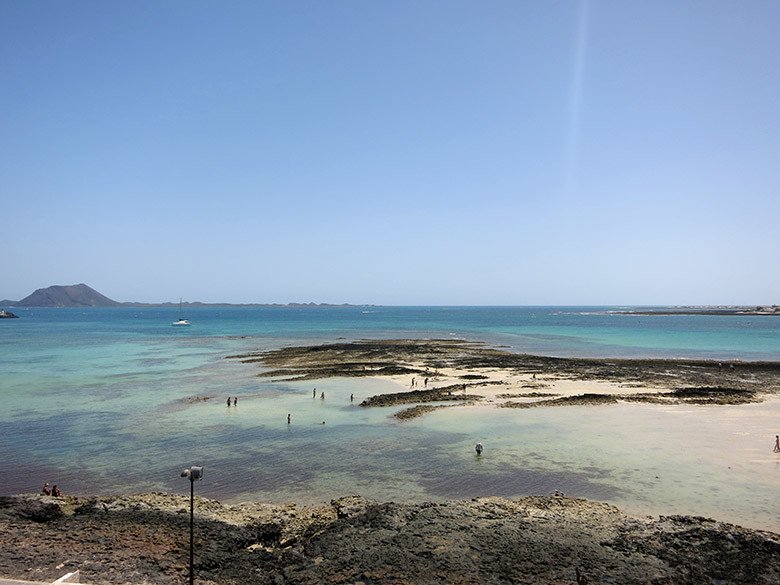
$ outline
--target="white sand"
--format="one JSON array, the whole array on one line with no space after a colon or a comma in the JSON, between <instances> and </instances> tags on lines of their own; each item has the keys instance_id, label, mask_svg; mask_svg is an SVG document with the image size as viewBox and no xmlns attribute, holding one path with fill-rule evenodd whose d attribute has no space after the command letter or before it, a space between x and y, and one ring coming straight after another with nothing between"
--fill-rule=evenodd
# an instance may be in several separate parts
<instances>
[{"instance_id":1,"label":"white sand","mask_svg":"<svg viewBox=\"0 0 780 585\"><path fill-rule=\"evenodd\" d=\"M490 403L497 404L508 401L533 402L558 397L566 397L587 394L627 394L666 393L669 389L656 386L642 386L595 380L580 380L552 375L519 374L500 370L471 370L451 368L444 368L432 373L425 386L425 376L378 376L397 385L400 391L441 388L455 384L466 384L465 394L482 396L482 400L473 402L470 406L482 406ZM462 379L467 374L478 374L487 378L478 380ZM540 397L531 397L509 396L536 393L547 395ZM424 368L422 364L411 364L411 367ZM412 388L412 377L417 385Z\"/></svg>"}]
</instances>

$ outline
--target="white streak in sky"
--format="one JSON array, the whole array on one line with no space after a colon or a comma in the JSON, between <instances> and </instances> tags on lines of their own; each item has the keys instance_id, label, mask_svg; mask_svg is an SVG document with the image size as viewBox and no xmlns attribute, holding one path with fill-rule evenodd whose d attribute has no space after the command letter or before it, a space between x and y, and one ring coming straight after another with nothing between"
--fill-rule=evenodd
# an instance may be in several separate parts
<instances>
[{"instance_id":1,"label":"white streak in sky","mask_svg":"<svg viewBox=\"0 0 780 585\"><path fill-rule=\"evenodd\" d=\"M565 175L565 196L572 197L576 192L580 150L580 130L581 110L587 36L589 5L589 0L580 0L579 5L578 27L577 31L569 108L570 109L569 130Z\"/></svg>"}]
</instances>

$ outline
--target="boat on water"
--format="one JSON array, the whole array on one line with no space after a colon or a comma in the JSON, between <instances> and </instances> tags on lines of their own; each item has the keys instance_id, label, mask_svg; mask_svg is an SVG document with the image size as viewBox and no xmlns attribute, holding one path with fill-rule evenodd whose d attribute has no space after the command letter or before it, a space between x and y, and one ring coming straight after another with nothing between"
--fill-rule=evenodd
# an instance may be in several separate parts
<instances>
[{"instance_id":1,"label":"boat on water","mask_svg":"<svg viewBox=\"0 0 780 585\"><path fill-rule=\"evenodd\" d=\"M191 324L188 319L181 317L182 309L182 300L180 297L179 310L179 315L180 315L178 320L173 322L172 323L173 326L190 326Z\"/></svg>"}]
</instances>

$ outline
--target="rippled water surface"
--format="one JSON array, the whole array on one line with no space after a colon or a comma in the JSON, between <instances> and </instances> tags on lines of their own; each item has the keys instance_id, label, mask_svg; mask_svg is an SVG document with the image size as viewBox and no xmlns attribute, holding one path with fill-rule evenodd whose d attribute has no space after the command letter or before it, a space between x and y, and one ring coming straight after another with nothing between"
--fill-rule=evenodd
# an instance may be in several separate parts
<instances>
[{"instance_id":1,"label":"rippled water surface","mask_svg":"<svg viewBox=\"0 0 780 585\"><path fill-rule=\"evenodd\" d=\"M402 423L392 417L395 408L368 409L357 406L365 397L396 389L391 383L367 379L334 379L311 382L284 382L257 378L258 366L224 358L244 351L357 338L462 338L483 341L520 352L559 356L660 357L777 360L780 355L780 317L624 316L598 314L593 308L423 308L341 307L337 308L201 308L188 311L192 327L176 329L169 324L179 315L164 309L14 309L21 319L0 320L0 452L3 465L0 494L37 491L45 480L59 485L65 492L84 494L162 490L186 492L189 486L178 476L183 467L205 465L205 480L197 485L198 493L230 501L248 500L319 502L354 492L380 500L466 498L482 495L518 496L556 491L613 503L634 514L693 513L780 532L780 457L771 452L774 435L780 433L780 401L734 407L680 407L632 405L538 409L448 409ZM478 459L472 449L480 440L486 452ZM238 406L226 407L226 396L239 396Z\"/></svg>"}]
</instances>

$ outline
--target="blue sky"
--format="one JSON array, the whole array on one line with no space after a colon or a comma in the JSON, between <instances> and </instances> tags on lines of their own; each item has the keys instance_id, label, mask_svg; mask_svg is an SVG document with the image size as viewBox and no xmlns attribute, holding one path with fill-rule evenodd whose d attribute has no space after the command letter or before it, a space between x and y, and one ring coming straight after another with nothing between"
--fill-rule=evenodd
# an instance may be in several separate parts
<instances>
[{"instance_id":1,"label":"blue sky","mask_svg":"<svg viewBox=\"0 0 780 585\"><path fill-rule=\"evenodd\" d=\"M460 1L114 2L7 0L0 4L0 197L2 206L0 298L20 299L39 287L84 282L118 301L311 302L396 304L751 304L780 302L780 273L777 269L780 209L780 1L667 1L464 2Z\"/></svg>"}]
</instances>

